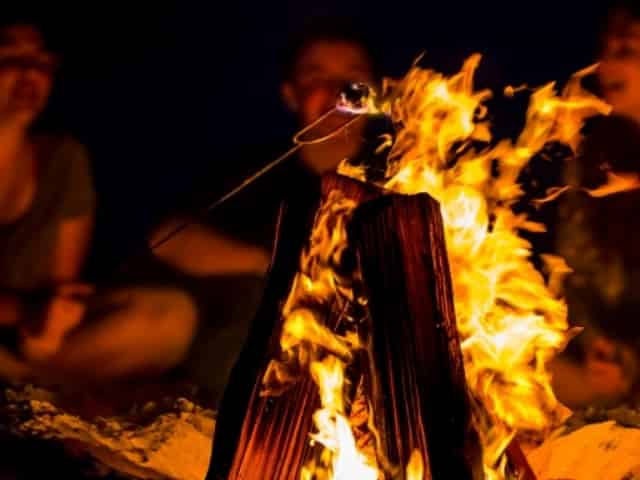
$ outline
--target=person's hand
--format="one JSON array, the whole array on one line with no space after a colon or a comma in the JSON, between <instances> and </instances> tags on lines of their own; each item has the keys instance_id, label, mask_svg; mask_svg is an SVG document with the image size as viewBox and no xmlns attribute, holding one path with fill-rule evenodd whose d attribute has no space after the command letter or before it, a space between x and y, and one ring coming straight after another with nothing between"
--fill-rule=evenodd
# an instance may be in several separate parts
<instances>
[{"instance_id":1,"label":"person's hand","mask_svg":"<svg viewBox=\"0 0 640 480\"><path fill-rule=\"evenodd\" d=\"M596 396L600 400L605 402L619 400L629 393L633 385L637 368L637 359L633 351L628 347L619 344L600 335L592 341L587 350L585 366L587 386Z\"/></svg>"},{"instance_id":2,"label":"person's hand","mask_svg":"<svg viewBox=\"0 0 640 480\"><path fill-rule=\"evenodd\" d=\"M60 286L46 308L43 321L43 327L39 333L35 335L22 330L22 354L30 361L43 361L55 354L60 348L66 335L80 324L86 311L86 299L95 291L91 285L74 283Z\"/></svg>"}]
</instances>

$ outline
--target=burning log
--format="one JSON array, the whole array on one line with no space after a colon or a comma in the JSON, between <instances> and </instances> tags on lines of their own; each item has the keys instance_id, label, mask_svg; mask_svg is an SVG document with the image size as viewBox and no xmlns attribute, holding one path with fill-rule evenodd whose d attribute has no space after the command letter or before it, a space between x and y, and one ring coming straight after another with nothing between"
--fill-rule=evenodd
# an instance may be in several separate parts
<instances>
[{"instance_id":1,"label":"burning log","mask_svg":"<svg viewBox=\"0 0 640 480\"><path fill-rule=\"evenodd\" d=\"M473 479L482 477L482 464L479 443L471 424L471 416L455 319L451 285L439 205L427 195L388 195L378 189L344 177L333 175L323 178L322 192L325 199L335 190L359 204L349 225L350 247L358 260L367 297L370 332L368 355L357 355L350 368L360 380L357 385L367 391L372 419L369 435L379 438L378 453L385 460L381 468L388 476L400 477L414 450L420 452L424 461L424 477L430 479ZM299 253L310 232L312 216L307 206L289 204L282 215L275 255L265 296L255 319L247 343L233 372L220 409L208 479L297 479L313 449L309 441L314 412L320 407L317 389L308 373L278 396L261 396L263 378L270 361L279 355L282 330L281 303L286 296L298 266ZM339 320L334 313L325 324L334 329ZM353 402L351 417L358 416L353 410L363 402Z\"/></svg>"},{"instance_id":2,"label":"burning log","mask_svg":"<svg viewBox=\"0 0 640 480\"><path fill-rule=\"evenodd\" d=\"M444 234L438 203L425 194L411 196L395 195L382 196L364 205L354 216L350 238L354 242L360 258L369 300L373 327L375 365L381 389L374 397L376 411L382 412L380 429L384 434L389 456L394 463L405 464L414 448L418 448L427 462L432 478L472 479L475 464L480 469L479 449L470 426L470 413L462 358L455 319L450 276L444 240Z\"/></svg>"}]
</instances>

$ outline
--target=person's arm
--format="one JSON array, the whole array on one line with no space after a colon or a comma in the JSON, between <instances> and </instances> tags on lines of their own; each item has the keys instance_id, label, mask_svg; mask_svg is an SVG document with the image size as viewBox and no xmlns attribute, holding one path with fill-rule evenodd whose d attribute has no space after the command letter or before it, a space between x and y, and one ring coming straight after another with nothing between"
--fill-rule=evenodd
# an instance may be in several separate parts
<instances>
[{"instance_id":1,"label":"person's arm","mask_svg":"<svg viewBox=\"0 0 640 480\"><path fill-rule=\"evenodd\" d=\"M264 249L232 239L211 227L200 223L194 223L165 243L159 246L154 252L156 257L180 271L196 276L244 274L264 275L269 264L269 255ZM152 235L150 244L163 237L181 223L177 218L164 224Z\"/></svg>"},{"instance_id":2,"label":"person's arm","mask_svg":"<svg viewBox=\"0 0 640 480\"><path fill-rule=\"evenodd\" d=\"M58 163L57 177L50 180L59 182L61 193L55 211L57 230L55 234L50 263L51 267L50 278L53 288L52 295L47 302L43 311L43 323L36 333L29 331L27 324L21 326L22 341L21 352L29 359L43 359L53 354L59 349L65 334L79 324L84 316L85 306L84 298L91 294L92 288L87 285L76 283L83 267L90 243L94 216L95 196L90 175L88 155L82 146L68 139L55 154L55 159Z\"/></svg>"},{"instance_id":3,"label":"person's arm","mask_svg":"<svg viewBox=\"0 0 640 480\"><path fill-rule=\"evenodd\" d=\"M53 261L52 266L52 277L55 283L62 283L71 282L77 279L83 266L89 248L94 220L92 213L77 217L63 220L58 229Z\"/></svg>"},{"instance_id":4,"label":"person's arm","mask_svg":"<svg viewBox=\"0 0 640 480\"><path fill-rule=\"evenodd\" d=\"M75 281L80 273L88 251L93 223L93 215L85 215L80 217L69 219L62 222L58 230L55 248L53 253L52 270L51 277L55 284L67 284ZM13 292L0 292L0 327L16 326L24 316L23 300Z\"/></svg>"},{"instance_id":5,"label":"person's arm","mask_svg":"<svg viewBox=\"0 0 640 480\"><path fill-rule=\"evenodd\" d=\"M80 217L69 219L61 222L57 234L56 242L53 254L51 278L56 285L66 285L73 290L70 294L65 291L56 291L53 300L72 302L70 295L74 295L76 290L81 290L85 295L91 288L78 285L72 286L80 273L88 250L93 222L93 215L85 215ZM12 293L0 293L0 326L15 326L25 319L25 300ZM27 326L23 324L23 328Z\"/></svg>"},{"instance_id":6,"label":"person's arm","mask_svg":"<svg viewBox=\"0 0 640 480\"><path fill-rule=\"evenodd\" d=\"M73 282L78 278L84 265L91 241L95 210L95 195L90 170L88 153L83 146L71 140L67 140L63 145L59 156L64 165L62 181L64 188L57 214L59 218L51 266L52 270L51 277L55 284Z\"/></svg>"}]
</instances>

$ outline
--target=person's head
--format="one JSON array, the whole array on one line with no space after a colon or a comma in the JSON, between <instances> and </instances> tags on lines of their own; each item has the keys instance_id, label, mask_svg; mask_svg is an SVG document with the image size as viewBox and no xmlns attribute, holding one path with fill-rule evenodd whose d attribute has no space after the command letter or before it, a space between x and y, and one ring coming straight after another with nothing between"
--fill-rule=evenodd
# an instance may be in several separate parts
<instances>
[{"instance_id":1,"label":"person's head","mask_svg":"<svg viewBox=\"0 0 640 480\"><path fill-rule=\"evenodd\" d=\"M369 45L362 34L358 33L354 26L345 22L323 22L306 29L301 38L296 41L287 58L281 90L282 96L288 109L295 113L301 127L308 125L316 120L335 105L339 92L350 82L364 82L372 85L376 79L374 61ZM318 172L332 169L344 158L355 154L360 147L365 122L357 122L347 132L319 145L303 149L303 154L308 165ZM330 116L312 131L317 135L323 135L334 130L350 119L341 113Z\"/></svg>"},{"instance_id":2,"label":"person's head","mask_svg":"<svg viewBox=\"0 0 640 480\"><path fill-rule=\"evenodd\" d=\"M600 58L599 81L604 97L614 108L614 112L640 121L640 3L636 0L621 3L611 10L602 37L602 41Z\"/></svg>"},{"instance_id":3,"label":"person's head","mask_svg":"<svg viewBox=\"0 0 640 480\"><path fill-rule=\"evenodd\" d=\"M47 49L43 34L39 28L31 23L6 23L0 27L0 128L6 127L17 128L28 128L45 107L48 101L53 81L53 76L57 63L55 55Z\"/></svg>"}]
</instances>

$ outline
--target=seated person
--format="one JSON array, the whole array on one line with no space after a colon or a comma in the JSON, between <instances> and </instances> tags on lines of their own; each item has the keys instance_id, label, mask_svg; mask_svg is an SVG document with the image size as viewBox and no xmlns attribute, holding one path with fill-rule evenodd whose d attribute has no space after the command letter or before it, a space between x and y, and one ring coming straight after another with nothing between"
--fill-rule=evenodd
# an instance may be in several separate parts
<instances>
[{"instance_id":1,"label":"seated person","mask_svg":"<svg viewBox=\"0 0 640 480\"><path fill-rule=\"evenodd\" d=\"M33 378L44 381L83 379L97 381L171 369L182 361L192 341L197 322L194 305L190 296L179 288L140 286L95 292L92 286L80 283L79 279L90 243L94 214L94 197L87 154L84 148L70 138L34 134L31 127L47 104L57 63L55 56L47 49L43 35L37 27L27 23L10 23L0 27L0 166L3 173L0 178L0 320L2 347L0 351L0 379L15 381Z\"/></svg>"},{"instance_id":2,"label":"seated person","mask_svg":"<svg viewBox=\"0 0 640 480\"><path fill-rule=\"evenodd\" d=\"M193 218L192 223L185 229L154 249L155 260L148 258L141 283L163 282L187 290L194 302L198 321L192 337L190 347L177 372L180 378L200 387L201 396L214 407L218 405L237 355L245 341L249 327L261 299L264 286L264 278L269 262L268 249L237 239ZM149 244L155 244L185 220L175 218L167 221L156 229Z\"/></svg>"},{"instance_id":3,"label":"seated person","mask_svg":"<svg viewBox=\"0 0 640 480\"><path fill-rule=\"evenodd\" d=\"M636 212L640 201L640 192L636 190L618 193L602 198L591 198L579 189L575 189L561 202L558 232L558 251L575 271L568 279L567 294L571 324L584 326L586 330L570 347L581 361L566 354L555 362L555 387L558 398L572 408L594 404L613 405L637 398L640 375L640 324L638 320L640 313L640 218ZM619 173L640 174L640 8L636 2L628 2L612 10L603 39L598 78L604 97L613 107L613 116L598 119L586 139L580 160L568 165L567 182L578 187L593 188L607 183L607 170Z\"/></svg>"},{"instance_id":4,"label":"seated person","mask_svg":"<svg viewBox=\"0 0 640 480\"><path fill-rule=\"evenodd\" d=\"M82 305L72 299L74 294L89 294L90 287L76 283L89 245L94 214L94 194L90 181L86 151L71 138L36 135L31 132L31 126L47 103L56 66L56 57L45 48L41 32L31 25L5 25L0 32L0 167L4 173L0 178L0 289L0 325L7 327L20 325L27 351L38 350L37 344L55 349L66 330L74 325L82 309ZM30 335L29 321L44 314L44 333L37 338ZM52 297L45 299L33 294L38 291L52 291ZM8 362L0 366L17 368L19 364Z\"/></svg>"}]
</instances>

